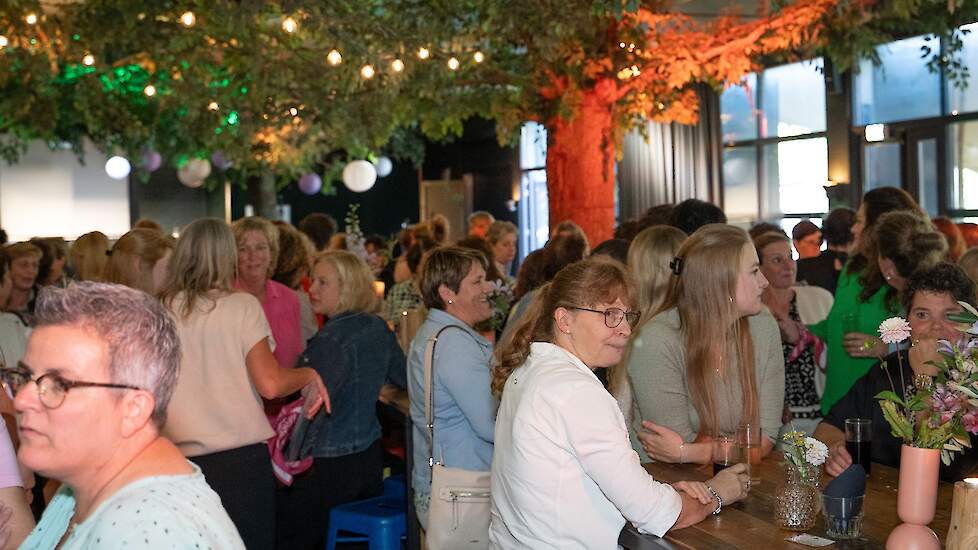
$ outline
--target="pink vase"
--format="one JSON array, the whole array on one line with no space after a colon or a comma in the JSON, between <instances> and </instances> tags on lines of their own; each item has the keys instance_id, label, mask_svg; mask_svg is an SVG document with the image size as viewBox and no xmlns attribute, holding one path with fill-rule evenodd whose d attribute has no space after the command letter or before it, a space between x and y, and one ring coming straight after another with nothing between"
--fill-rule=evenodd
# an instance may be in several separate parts
<instances>
[{"instance_id":1,"label":"pink vase","mask_svg":"<svg viewBox=\"0 0 978 550\"><path fill-rule=\"evenodd\" d=\"M924 449L903 445L901 449L897 511L900 519L905 523L898 526L887 538L886 550L938 550L940 546L939 540L932 530L926 527L933 520L935 515L939 480L940 449Z\"/></svg>"}]
</instances>

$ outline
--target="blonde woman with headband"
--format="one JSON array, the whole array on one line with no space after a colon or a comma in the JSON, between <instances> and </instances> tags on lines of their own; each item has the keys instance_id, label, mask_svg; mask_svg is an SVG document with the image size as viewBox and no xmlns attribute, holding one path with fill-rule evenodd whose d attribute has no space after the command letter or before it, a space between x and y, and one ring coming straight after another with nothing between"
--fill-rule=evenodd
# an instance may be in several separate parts
<instances>
[{"instance_id":1,"label":"blonde woman with headband","mask_svg":"<svg viewBox=\"0 0 978 550\"><path fill-rule=\"evenodd\" d=\"M768 283L760 271L757 253L746 231L732 226L712 223L699 229L685 241L670 264L673 274L666 299L632 339L627 367L634 394L635 418L632 423L639 436L631 443L644 458L667 462L704 464L712 462L712 440L719 434L733 434L742 422L761 426L763 455L771 452L781 424L784 395L784 362L777 322L763 308L761 296Z\"/></svg>"}]
</instances>

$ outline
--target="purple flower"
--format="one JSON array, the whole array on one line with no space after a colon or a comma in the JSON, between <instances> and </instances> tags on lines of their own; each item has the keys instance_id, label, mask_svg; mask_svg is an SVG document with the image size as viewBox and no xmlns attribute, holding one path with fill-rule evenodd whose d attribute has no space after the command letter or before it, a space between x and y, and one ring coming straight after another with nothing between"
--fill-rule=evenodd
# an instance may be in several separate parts
<instances>
[{"instance_id":1,"label":"purple flower","mask_svg":"<svg viewBox=\"0 0 978 550\"><path fill-rule=\"evenodd\" d=\"M946 355L953 356L955 351L952 343L943 339L939 339L937 345L937 351L942 354Z\"/></svg>"},{"instance_id":2,"label":"purple flower","mask_svg":"<svg viewBox=\"0 0 978 550\"><path fill-rule=\"evenodd\" d=\"M965 414L962 418L962 422L964 429L968 432L972 434L978 434L978 411L972 410Z\"/></svg>"},{"instance_id":3,"label":"purple flower","mask_svg":"<svg viewBox=\"0 0 978 550\"><path fill-rule=\"evenodd\" d=\"M935 412L948 413L952 415L961 409L961 398L955 391L948 389L944 384L937 384L932 395L932 408Z\"/></svg>"}]
</instances>

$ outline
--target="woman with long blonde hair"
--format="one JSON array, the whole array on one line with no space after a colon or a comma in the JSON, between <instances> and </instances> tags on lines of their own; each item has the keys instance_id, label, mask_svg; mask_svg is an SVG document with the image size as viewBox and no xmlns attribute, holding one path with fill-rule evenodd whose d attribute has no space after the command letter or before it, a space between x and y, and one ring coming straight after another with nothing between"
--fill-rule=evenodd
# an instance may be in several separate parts
<instances>
[{"instance_id":1,"label":"woman with long blonde hair","mask_svg":"<svg viewBox=\"0 0 978 550\"><path fill-rule=\"evenodd\" d=\"M209 484L219 495L247 548L273 548L275 543L275 484L270 456L266 442L274 433L263 410L261 398L272 399L288 396L301 390L306 399L305 413L310 419L324 403L329 411L328 395L320 377L312 367L281 369L272 353L271 329L258 300L248 292L235 292L232 287L237 266L237 246L231 230L223 220L205 217L186 226L177 244L161 299L175 319L182 350L180 373L168 410L163 432L189 459L201 468Z\"/></svg>"},{"instance_id":2,"label":"woman with long blonde hair","mask_svg":"<svg viewBox=\"0 0 978 550\"><path fill-rule=\"evenodd\" d=\"M628 250L628 270L636 286L636 302L641 324L648 320L665 299L671 276L669 264L676 255L682 243L688 237L682 231L672 226L661 225L645 228L633 240ZM627 366L630 348L626 348L622 362L609 368L609 390L618 401L626 420L626 424L631 426L632 412L632 392L628 379Z\"/></svg>"},{"instance_id":3,"label":"woman with long blonde hair","mask_svg":"<svg viewBox=\"0 0 978 550\"><path fill-rule=\"evenodd\" d=\"M170 259L175 245L171 238L153 229L136 228L126 233L114 244L104 268L102 280L105 282L121 284L155 295L159 293L166 278Z\"/></svg>"},{"instance_id":4,"label":"woman with long blonde hair","mask_svg":"<svg viewBox=\"0 0 978 550\"><path fill-rule=\"evenodd\" d=\"M733 434L742 422L761 426L763 455L771 451L780 428L784 395L784 366L778 327L770 313L763 311L761 296L768 283L760 270L756 251L746 231L729 225L713 224L700 228L684 242L670 265L673 275L665 301L633 338L627 368L634 392L635 414L633 425L638 435L632 446L652 459L669 462L709 463L712 459L712 441L717 435Z\"/></svg>"},{"instance_id":5,"label":"woman with long blonde hair","mask_svg":"<svg viewBox=\"0 0 978 550\"><path fill-rule=\"evenodd\" d=\"M103 270L108 258L109 240L105 234L99 231L92 231L78 237L70 246L68 256L68 262L74 273L75 278L80 281L90 280L94 281L99 280L102 275Z\"/></svg>"}]
</instances>

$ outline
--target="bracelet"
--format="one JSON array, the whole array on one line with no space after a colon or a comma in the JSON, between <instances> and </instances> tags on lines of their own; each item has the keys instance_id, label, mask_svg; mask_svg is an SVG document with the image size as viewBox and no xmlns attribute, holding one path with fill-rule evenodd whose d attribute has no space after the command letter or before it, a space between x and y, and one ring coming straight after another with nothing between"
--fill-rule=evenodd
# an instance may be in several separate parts
<instances>
[{"instance_id":1,"label":"bracelet","mask_svg":"<svg viewBox=\"0 0 978 550\"><path fill-rule=\"evenodd\" d=\"M705 484L706 487L711 494L717 501L717 505L716 509L712 513L712 515L718 515L722 509L723 503L722 499L717 491L708 484Z\"/></svg>"},{"instance_id":2,"label":"bracelet","mask_svg":"<svg viewBox=\"0 0 978 550\"><path fill-rule=\"evenodd\" d=\"M680 451L679 462L680 464L684 464L687 462L686 457L686 444L684 441L680 446Z\"/></svg>"}]
</instances>

